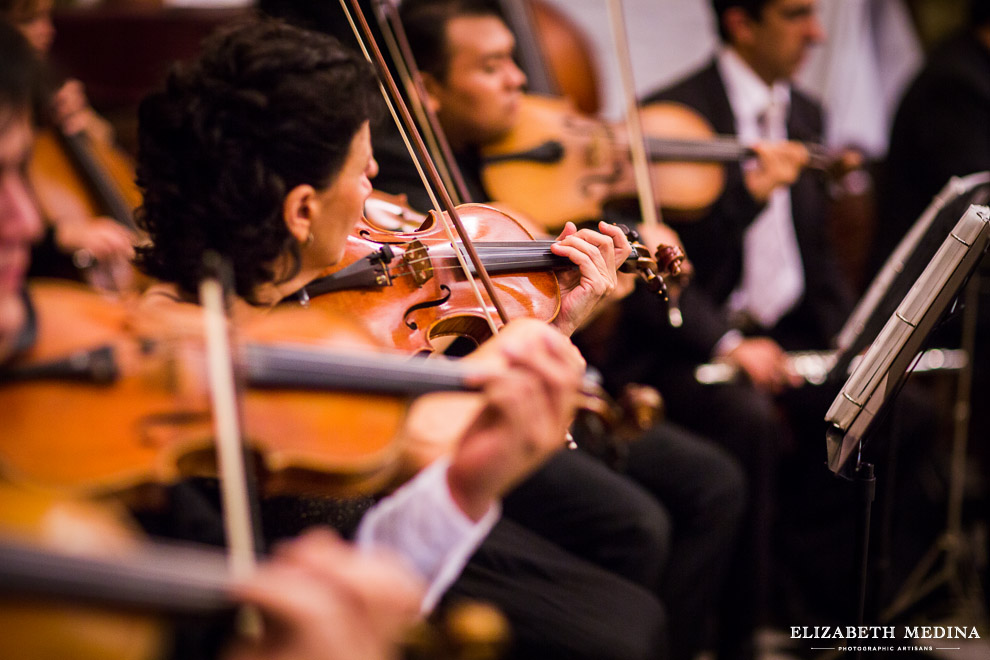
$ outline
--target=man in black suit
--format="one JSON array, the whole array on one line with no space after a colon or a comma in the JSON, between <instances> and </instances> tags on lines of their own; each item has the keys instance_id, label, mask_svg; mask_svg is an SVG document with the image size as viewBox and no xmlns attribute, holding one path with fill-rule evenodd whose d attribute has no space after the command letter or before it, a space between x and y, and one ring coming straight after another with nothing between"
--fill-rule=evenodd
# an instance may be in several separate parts
<instances>
[{"instance_id":1,"label":"man in black suit","mask_svg":"<svg viewBox=\"0 0 990 660\"><path fill-rule=\"evenodd\" d=\"M718 325L717 341L723 341L722 354L735 358L757 386L780 389L789 383L778 349L826 348L849 312L850 297L825 237L826 192L821 174L802 168L808 157L804 147L794 141L792 150L776 153L776 160L727 166L725 192L701 219L677 225L697 272L695 281L721 313L709 315L707 321ZM738 135L741 141L774 140L818 141L821 137L822 121L820 106L788 83L807 49L825 36L815 14L816 0L713 0L726 46L706 67L672 87L650 96L647 101L675 101L688 105L702 114L719 134ZM726 342L725 334L733 327L749 331L741 341ZM781 279L794 282L784 285L785 291L757 294L753 289L776 289ZM774 260L765 266L766 279L748 281L761 273L758 263ZM761 371L753 362L763 363L767 370ZM759 343L757 337L774 340Z\"/></svg>"},{"instance_id":2,"label":"man in black suit","mask_svg":"<svg viewBox=\"0 0 990 660\"><path fill-rule=\"evenodd\" d=\"M735 624L739 639L724 652L736 654L741 639L767 615L771 570L770 540L776 509L784 507L775 477L779 455L791 444L804 467L803 475L823 473L824 443L818 430L830 398L799 385L788 367L785 350L827 348L849 311L852 300L825 239L826 188L821 174L804 168L810 156L801 142L818 142L823 125L819 106L789 83L809 48L825 37L816 14L818 0L712 0L724 46L708 64L671 87L648 96L647 102L672 101L688 105L706 118L718 134L735 135L756 150L756 158L726 166L725 188L719 199L699 217L675 224L695 268L694 280L682 296L683 327L665 331L664 320L634 296L625 306L619 340L613 342L608 371L611 380L648 382L659 387L667 401L670 418L719 441L740 458L749 474L753 509L749 549L734 574L743 578L723 618ZM718 358L734 364L746 375L746 381L716 386L701 386L693 376L696 365ZM666 345L656 349L658 335Z\"/></svg>"},{"instance_id":3,"label":"man in black suit","mask_svg":"<svg viewBox=\"0 0 990 660\"><path fill-rule=\"evenodd\" d=\"M879 223L869 265L878 270L932 199L951 177L990 170L990 1L972 0L968 24L929 53L924 66L905 93L895 115L885 167L879 180ZM972 402L984 400L990 389L990 343L979 338L973 354L973 381L970 395ZM976 404L971 410L970 439L984 439L990 430L990 411ZM977 337L982 339L990 326L990 298L983 284L977 306ZM987 204L985 188L969 199L967 203ZM982 463L984 473L990 472L990 457L985 451L977 454ZM984 259L980 272L985 284L990 273L988 260ZM959 326L942 335L951 341ZM990 512L990 495L986 495L984 510Z\"/></svg>"},{"instance_id":4,"label":"man in black suit","mask_svg":"<svg viewBox=\"0 0 990 660\"><path fill-rule=\"evenodd\" d=\"M872 261L874 269L878 269L932 199L952 176L962 176L990 169L990 3L973 1L971 6L969 23L965 28L944 41L929 55L924 67L911 84L900 103L893 124L887 161L881 184L880 224Z\"/></svg>"}]
</instances>

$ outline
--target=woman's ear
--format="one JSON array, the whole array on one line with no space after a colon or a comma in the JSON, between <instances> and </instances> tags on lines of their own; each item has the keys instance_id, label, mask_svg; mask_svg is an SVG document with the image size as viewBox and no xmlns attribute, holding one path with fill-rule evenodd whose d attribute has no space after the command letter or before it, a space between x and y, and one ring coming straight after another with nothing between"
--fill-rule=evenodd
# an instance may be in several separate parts
<instances>
[{"instance_id":1,"label":"woman's ear","mask_svg":"<svg viewBox=\"0 0 990 660\"><path fill-rule=\"evenodd\" d=\"M312 231L312 221L316 192L312 186L307 184L301 184L292 189L286 196L283 202L283 219L289 232L300 244L304 244L308 241Z\"/></svg>"}]
</instances>

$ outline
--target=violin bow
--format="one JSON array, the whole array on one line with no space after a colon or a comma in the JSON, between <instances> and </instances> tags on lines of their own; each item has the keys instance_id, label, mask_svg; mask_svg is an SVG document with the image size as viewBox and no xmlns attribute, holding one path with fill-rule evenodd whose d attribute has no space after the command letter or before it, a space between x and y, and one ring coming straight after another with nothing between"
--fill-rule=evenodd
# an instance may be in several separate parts
<instances>
[{"instance_id":1,"label":"violin bow","mask_svg":"<svg viewBox=\"0 0 990 660\"><path fill-rule=\"evenodd\" d=\"M396 6L389 0L371 0L379 26L407 95L410 106L416 114L422 132L446 186L456 204L472 201L461 171L435 113L424 100L427 96L421 73L415 61L408 38L399 18Z\"/></svg>"},{"instance_id":2,"label":"violin bow","mask_svg":"<svg viewBox=\"0 0 990 660\"><path fill-rule=\"evenodd\" d=\"M636 93L629 44L621 0L606 0L617 60L620 71L626 109L625 116L642 220L645 226L656 227L661 223L662 219L653 184ZM668 301L668 319L672 327L681 327L683 319L677 302L672 295Z\"/></svg>"},{"instance_id":3,"label":"violin bow","mask_svg":"<svg viewBox=\"0 0 990 660\"><path fill-rule=\"evenodd\" d=\"M653 227L658 225L662 220L653 187L645 145L645 139L638 107L628 39L621 0L606 0L623 91L626 110L625 116L642 220L645 225Z\"/></svg>"},{"instance_id":4,"label":"violin bow","mask_svg":"<svg viewBox=\"0 0 990 660\"><path fill-rule=\"evenodd\" d=\"M374 65L379 75L379 84L387 106L426 186L426 190L451 243L453 252L461 266L493 333L497 334L497 326L489 314L480 290L458 247L450 226L444 218L442 209L446 210L453 226L503 324L508 324L509 318L495 291L494 285L464 226L428 152L426 146L385 62L357 0L350 0L352 11L347 7L347 0L339 0L342 9L366 59ZM436 196L444 203L442 207Z\"/></svg>"},{"instance_id":5,"label":"violin bow","mask_svg":"<svg viewBox=\"0 0 990 660\"><path fill-rule=\"evenodd\" d=\"M200 284L199 295L203 310L208 382L212 406L219 476L223 506L223 517L228 546L228 559L231 576L238 579L250 577L255 572L258 543L257 508L254 504L245 451L242 441L240 415L226 310L223 280L224 267L218 254L208 253L204 258L205 276ZM262 632L262 618L255 608L242 608L238 614L237 624L240 632L248 638L259 639Z\"/></svg>"}]
</instances>

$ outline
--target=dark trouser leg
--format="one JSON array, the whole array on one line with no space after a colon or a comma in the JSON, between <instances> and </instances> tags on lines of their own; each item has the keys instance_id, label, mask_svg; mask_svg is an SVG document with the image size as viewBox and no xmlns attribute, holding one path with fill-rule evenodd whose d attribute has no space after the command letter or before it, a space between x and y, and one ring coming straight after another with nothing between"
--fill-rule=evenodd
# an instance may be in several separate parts
<instances>
[{"instance_id":1,"label":"dark trouser leg","mask_svg":"<svg viewBox=\"0 0 990 660\"><path fill-rule=\"evenodd\" d=\"M666 657L664 611L656 597L648 591L590 563L577 558L518 524L502 519L469 562L461 576L448 592L445 603L463 596L492 602L506 615L512 626L514 640L509 658L525 660L649 660Z\"/></svg>"},{"instance_id":2,"label":"dark trouser leg","mask_svg":"<svg viewBox=\"0 0 990 660\"><path fill-rule=\"evenodd\" d=\"M703 647L706 627L714 615L730 560L736 553L736 537L746 509L746 482L742 469L734 458L717 446L674 425L665 424L651 430L630 446L627 474L662 501L672 516L674 525L673 542L669 561L661 579L660 594L668 612L672 658L689 660Z\"/></svg>"},{"instance_id":3,"label":"dark trouser leg","mask_svg":"<svg viewBox=\"0 0 990 660\"><path fill-rule=\"evenodd\" d=\"M749 511L744 520L739 550L730 567L720 621L720 658L745 657L748 653L747 646L756 627L766 623L769 617L772 557L771 544L775 518L776 472L781 446L789 443L787 426L780 418L771 398L746 384L703 386L694 380L692 370L686 369L682 372L668 372L661 384L670 419L707 437L730 452L743 467L749 486Z\"/></svg>"},{"instance_id":4,"label":"dark trouser leg","mask_svg":"<svg viewBox=\"0 0 990 660\"><path fill-rule=\"evenodd\" d=\"M653 496L628 478L614 472L595 459L579 451L565 451L558 454L504 499L504 515L577 556L649 589L654 589L668 556L671 534L670 516Z\"/></svg>"}]
</instances>

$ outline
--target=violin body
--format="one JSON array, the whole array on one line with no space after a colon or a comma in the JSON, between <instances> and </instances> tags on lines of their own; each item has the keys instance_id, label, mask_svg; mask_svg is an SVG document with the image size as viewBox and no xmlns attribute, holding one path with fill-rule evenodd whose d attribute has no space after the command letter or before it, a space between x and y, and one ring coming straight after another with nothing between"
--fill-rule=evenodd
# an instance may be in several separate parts
<instances>
[{"instance_id":1,"label":"violin body","mask_svg":"<svg viewBox=\"0 0 990 660\"><path fill-rule=\"evenodd\" d=\"M672 102L644 105L639 110L643 132L646 137L652 183L658 202L665 212L683 217L698 214L716 201L723 190L725 175L723 161L739 160L738 154L727 158L705 148L715 140L714 130L702 116L687 106ZM674 153L679 145L687 146L684 152L695 151L699 154L696 159L693 154L678 155ZM623 129L624 146L628 149L628 137ZM636 193L632 190L622 192L630 196Z\"/></svg>"},{"instance_id":2,"label":"violin body","mask_svg":"<svg viewBox=\"0 0 990 660\"><path fill-rule=\"evenodd\" d=\"M618 188L629 188L623 179L631 180L631 173L616 145L615 133L610 125L578 113L567 99L527 95L521 98L517 126L499 142L484 146L482 153L483 162L482 181L492 198L510 205L549 228L557 228L569 221L601 217L601 208L604 201L615 196Z\"/></svg>"},{"instance_id":3,"label":"violin body","mask_svg":"<svg viewBox=\"0 0 990 660\"><path fill-rule=\"evenodd\" d=\"M108 217L132 234L132 243L138 240L139 232L132 213L143 202L136 184L133 165L127 156L114 146L90 139L84 134L65 136L52 127L37 133L29 169L29 178L36 191L40 209L49 223L57 227L61 222L78 223L91 229ZM68 277L84 280L96 289L113 293L123 293L140 290L149 284L148 278L122 257L97 261L85 250L77 250L71 257L71 265L57 270L60 277L65 270Z\"/></svg>"},{"instance_id":4,"label":"violin body","mask_svg":"<svg viewBox=\"0 0 990 660\"><path fill-rule=\"evenodd\" d=\"M138 497L149 494L145 486L170 483L182 476L214 476L217 472L202 339L160 332L160 336L138 335L130 330L129 311L81 287L36 283L30 290L38 315L38 340L33 348L0 372L0 405L6 411L0 458L11 480L83 495L119 494ZM262 490L268 493L315 493L340 495L373 490L390 479L401 453L393 439L405 415L407 396L252 387L243 395L242 412L245 441L259 463ZM327 318L293 314L291 318L279 315L259 320L255 330L261 338L298 336L308 327L318 326L306 338L331 336L334 324ZM92 369L70 369L83 363L87 355ZM70 365L51 367L71 356ZM352 346L359 340L352 334L345 341ZM74 319L70 328L63 319ZM47 365L49 373L38 372Z\"/></svg>"},{"instance_id":5,"label":"violin body","mask_svg":"<svg viewBox=\"0 0 990 660\"><path fill-rule=\"evenodd\" d=\"M540 95L561 95L569 99L582 113L593 115L600 110L600 85L588 38L569 17L545 0L499 0L503 13L517 38L517 50L520 62L527 75L529 89Z\"/></svg>"},{"instance_id":6,"label":"violin body","mask_svg":"<svg viewBox=\"0 0 990 660\"><path fill-rule=\"evenodd\" d=\"M494 306L483 292L484 309L479 303L450 246L449 239L435 213L431 212L417 231L390 231L368 221L359 222L349 240L342 262L322 273L323 277L338 275L348 267L359 263L371 254L387 246L393 256L366 281L328 293L311 295L309 306L366 319L365 324L383 345L411 353L429 353L437 349L436 341L445 337L464 336L480 344L492 334L484 315L486 310L496 319ZM525 317L551 321L560 308L560 293L555 274L549 269L517 273L491 274L497 293L511 318ZM456 208L475 246L496 242L530 242L533 236L504 213L480 204L465 204Z\"/></svg>"},{"instance_id":7,"label":"violin body","mask_svg":"<svg viewBox=\"0 0 990 660\"><path fill-rule=\"evenodd\" d=\"M133 228L132 210L141 204L141 196L135 182L134 167L127 156L112 146L90 140L84 136L78 136L79 148L87 150L84 157L91 161L80 166L66 145L66 138L50 127L36 135L29 173L31 180L42 189L42 204L44 200L43 188L51 183L60 187L79 203L79 209L89 217L109 215L123 225ZM94 181L88 169L99 170L100 181Z\"/></svg>"},{"instance_id":8,"label":"violin body","mask_svg":"<svg viewBox=\"0 0 990 660\"><path fill-rule=\"evenodd\" d=\"M501 140L483 148L483 183L493 198L506 203L544 224L550 230L561 227L565 222L601 218L603 205L611 200L635 197L636 189L626 128L580 114L566 99L527 95L522 98L517 126ZM724 170L716 161L725 159L713 155L709 162L673 162L663 155L663 145L651 152L651 175L658 202L662 208L679 213L700 211L713 203L720 193L724 182ZM678 140L705 141L715 136L706 121L688 108L675 104L654 104L640 110L644 133L651 139L674 138Z\"/></svg>"}]
</instances>

